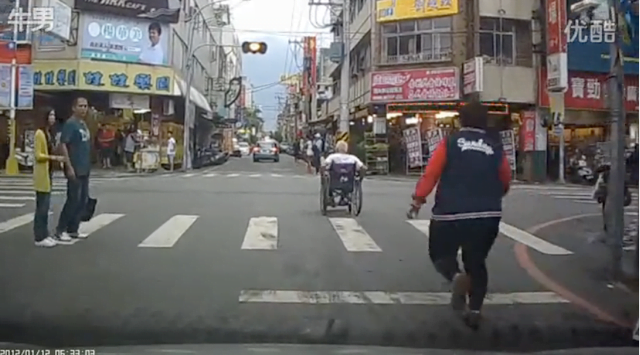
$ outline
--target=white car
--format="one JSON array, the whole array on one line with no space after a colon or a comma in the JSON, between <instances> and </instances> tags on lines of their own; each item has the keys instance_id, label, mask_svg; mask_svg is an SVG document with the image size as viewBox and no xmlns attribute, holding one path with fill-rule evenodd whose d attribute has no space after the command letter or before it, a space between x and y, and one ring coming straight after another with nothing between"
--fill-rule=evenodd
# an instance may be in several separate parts
<instances>
[{"instance_id":1,"label":"white car","mask_svg":"<svg viewBox=\"0 0 640 355\"><path fill-rule=\"evenodd\" d=\"M238 145L242 155L245 156L250 154L250 145L246 142L239 142Z\"/></svg>"}]
</instances>

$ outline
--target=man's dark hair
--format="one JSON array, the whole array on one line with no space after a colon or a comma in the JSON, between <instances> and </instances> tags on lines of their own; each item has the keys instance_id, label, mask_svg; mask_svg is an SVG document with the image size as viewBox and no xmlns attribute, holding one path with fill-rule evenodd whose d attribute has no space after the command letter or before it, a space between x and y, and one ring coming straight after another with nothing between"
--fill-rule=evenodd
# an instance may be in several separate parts
<instances>
[{"instance_id":1,"label":"man's dark hair","mask_svg":"<svg viewBox=\"0 0 640 355\"><path fill-rule=\"evenodd\" d=\"M157 22L153 22L149 25L148 30L149 31L155 30L156 31L158 35L160 35L162 34L161 25Z\"/></svg>"},{"instance_id":2,"label":"man's dark hair","mask_svg":"<svg viewBox=\"0 0 640 355\"><path fill-rule=\"evenodd\" d=\"M478 101L475 100L461 106L458 111L459 115L459 120L462 127L477 128L482 129L486 129L488 122L488 108Z\"/></svg>"},{"instance_id":3,"label":"man's dark hair","mask_svg":"<svg viewBox=\"0 0 640 355\"><path fill-rule=\"evenodd\" d=\"M80 100L85 100L88 104L88 100L84 97L80 96L74 99L72 103L72 107L76 107L78 104Z\"/></svg>"}]
</instances>

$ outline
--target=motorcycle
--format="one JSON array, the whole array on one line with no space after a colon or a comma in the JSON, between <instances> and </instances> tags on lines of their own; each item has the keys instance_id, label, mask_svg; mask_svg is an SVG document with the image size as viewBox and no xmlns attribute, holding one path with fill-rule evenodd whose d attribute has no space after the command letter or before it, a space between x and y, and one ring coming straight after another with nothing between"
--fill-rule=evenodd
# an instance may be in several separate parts
<instances>
[{"instance_id":1,"label":"motorcycle","mask_svg":"<svg viewBox=\"0 0 640 355\"><path fill-rule=\"evenodd\" d=\"M596 182L596 177L591 169L588 167L586 159L583 155L581 158L577 160L572 162L568 169L568 176L569 180L575 183L579 183L591 185Z\"/></svg>"},{"instance_id":2,"label":"motorcycle","mask_svg":"<svg viewBox=\"0 0 640 355\"><path fill-rule=\"evenodd\" d=\"M596 200L599 205L600 203L601 207L603 218L603 225L605 232L607 229L605 214L605 208L607 197L607 190L611 167L610 164L606 163L599 166L596 170L597 175L597 179L592 193L592 198ZM624 207L629 206L632 202L632 195L627 181L625 181L624 188L624 199L623 203Z\"/></svg>"}]
</instances>

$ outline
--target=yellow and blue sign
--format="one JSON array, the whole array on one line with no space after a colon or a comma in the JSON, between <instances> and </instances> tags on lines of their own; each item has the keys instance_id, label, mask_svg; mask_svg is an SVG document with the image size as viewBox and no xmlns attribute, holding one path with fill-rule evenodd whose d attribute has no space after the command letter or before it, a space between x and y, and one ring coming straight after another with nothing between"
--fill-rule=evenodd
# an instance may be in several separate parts
<instances>
[{"instance_id":1,"label":"yellow and blue sign","mask_svg":"<svg viewBox=\"0 0 640 355\"><path fill-rule=\"evenodd\" d=\"M36 90L89 90L138 94L174 95L174 74L171 68L147 66L143 65L105 62L83 61L72 61L53 60L49 61L34 61L34 85Z\"/></svg>"},{"instance_id":2,"label":"yellow and blue sign","mask_svg":"<svg viewBox=\"0 0 640 355\"><path fill-rule=\"evenodd\" d=\"M434 17L456 15L459 11L459 0L376 0L376 22L385 22Z\"/></svg>"}]
</instances>

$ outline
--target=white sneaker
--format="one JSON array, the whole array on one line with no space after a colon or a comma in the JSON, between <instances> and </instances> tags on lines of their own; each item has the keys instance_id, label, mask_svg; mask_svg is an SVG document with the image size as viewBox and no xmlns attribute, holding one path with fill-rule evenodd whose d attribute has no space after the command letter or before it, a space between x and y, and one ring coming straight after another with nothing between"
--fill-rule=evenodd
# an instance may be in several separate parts
<instances>
[{"instance_id":1,"label":"white sneaker","mask_svg":"<svg viewBox=\"0 0 640 355\"><path fill-rule=\"evenodd\" d=\"M58 244L67 245L71 245L75 243L75 240L70 237L66 232L64 232L59 235L55 235L51 238Z\"/></svg>"},{"instance_id":2,"label":"white sneaker","mask_svg":"<svg viewBox=\"0 0 640 355\"><path fill-rule=\"evenodd\" d=\"M56 241L50 237L48 237L40 241L35 242L35 245L41 247L48 247L46 248L54 247L57 245Z\"/></svg>"}]
</instances>

